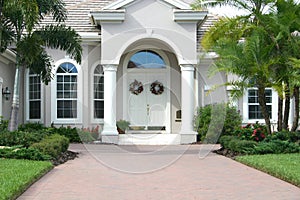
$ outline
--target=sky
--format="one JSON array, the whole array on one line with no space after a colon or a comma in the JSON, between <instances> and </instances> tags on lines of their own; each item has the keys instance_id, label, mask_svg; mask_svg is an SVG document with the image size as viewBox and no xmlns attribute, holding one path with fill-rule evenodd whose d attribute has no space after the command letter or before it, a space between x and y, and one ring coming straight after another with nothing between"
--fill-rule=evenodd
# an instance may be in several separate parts
<instances>
[{"instance_id":1,"label":"sky","mask_svg":"<svg viewBox=\"0 0 300 200\"><path fill-rule=\"evenodd\" d=\"M208 9L209 13L210 13L222 16L233 17L231 16L241 15L245 13L244 11L240 10L238 10L229 6L224 6L220 7L210 8ZM182 0L185 2L189 4L193 3L196 0Z\"/></svg>"}]
</instances>

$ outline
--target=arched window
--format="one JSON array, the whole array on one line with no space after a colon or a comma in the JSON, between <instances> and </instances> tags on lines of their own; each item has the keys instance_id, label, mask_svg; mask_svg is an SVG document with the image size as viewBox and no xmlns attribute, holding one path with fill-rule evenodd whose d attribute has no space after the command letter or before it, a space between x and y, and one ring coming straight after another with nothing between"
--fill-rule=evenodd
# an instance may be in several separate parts
<instances>
[{"instance_id":1,"label":"arched window","mask_svg":"<svg viewBox=\"0 0 300 200\"><path fill-rule=\"evenodd\" d=\"M67 62L61 64L58 68L56 72L56 92L57 118L60 119L77 118L77 112L78 96L77 85L78 73L77 69L74 64Z\"/></svg>"},{"instance_id":2,"label":"arched window","mask_svg":"<svg viewBox=\"0 0 300 200\"><path fill-rule=\"evenodd\" d=\"M136 53L130 58L127 68L145 68L143 69L152 68L157 69L166 68L166 66L165 62L161 56L155 52L150 50L143 50Z\"/></svg>"},{"instance_id":3,"label":"arched window","mask_svg":"<svg viewBox=\"0 0 300 200\"><path fill-rule=\"evenodd\" d=\"M104 75L103 68L101 65L97 65L94 71L93 90L94 108L94 118L97 119L103 119L104 117Z\"/></svg>"}]
</instances>

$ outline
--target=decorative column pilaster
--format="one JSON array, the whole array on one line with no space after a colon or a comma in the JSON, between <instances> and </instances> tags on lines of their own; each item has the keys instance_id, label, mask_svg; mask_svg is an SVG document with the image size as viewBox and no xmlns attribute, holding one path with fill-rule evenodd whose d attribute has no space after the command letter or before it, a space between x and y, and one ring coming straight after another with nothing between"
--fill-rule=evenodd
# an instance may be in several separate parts
<instances>
[{"instance_id":1,"label":"decorative column pilaster","mask_svg":"<svg viewBox=\"0 0 300 200\"><path fill-rule=\"evenodd\" d=\"M108 135L116 136L119 134L118 133L116 125L116 79L117 65L103 65L104 75L104 125L103 129L102 134L104 137L105 135L110 136ZM112 141L110 141L110 143L115 143Z\"/></svg>"},{"instance_id":2,"label":"decorative column pilaster","mask_svg":"<svg viewBox=\"0 0 300 200\"><path fill-rule=\"evenodd\" d=\"M192 65L181 65L181 101L182 119L181 132L180 130L181 138L181 143L189 143L196 142L196 134L197 134L193 129L193 124L195 105L195 98L194 83L195 85L194 78L194 66Z\"/></svg>"}]
</instances>

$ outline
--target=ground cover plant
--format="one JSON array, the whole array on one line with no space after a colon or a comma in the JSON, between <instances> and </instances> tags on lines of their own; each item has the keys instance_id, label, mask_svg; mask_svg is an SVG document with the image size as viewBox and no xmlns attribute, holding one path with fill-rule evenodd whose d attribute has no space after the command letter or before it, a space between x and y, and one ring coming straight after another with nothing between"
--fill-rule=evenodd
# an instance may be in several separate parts
<instances>
[{"instance_id":1,"label":"ground cover plant","mask_svg":"<svg viewBox=\"0 0 300 200\"><path fill-rule=\"evenodd\" d=\"M14 199L24 192L30 185L50 170L51 170L53 166L51 162L45 161L31 161L27 160L5 159L0 159L0 200L5 200Z\"/></svg>"},{"instance_id":2,"label":"ground cover plant","mask_svg":"<svg viewBox=\"0 0 300 200\"><path fill-rule=\"evenodd\" d=\"M300 175L299 171L300 167L300 153L296 153L294 154L274 154L258 155L254 155L240 156L236 157L236 160L247 165L255 168L286 181L291 183L299 187L300 187Z\"/></svg>"}]
</instances>

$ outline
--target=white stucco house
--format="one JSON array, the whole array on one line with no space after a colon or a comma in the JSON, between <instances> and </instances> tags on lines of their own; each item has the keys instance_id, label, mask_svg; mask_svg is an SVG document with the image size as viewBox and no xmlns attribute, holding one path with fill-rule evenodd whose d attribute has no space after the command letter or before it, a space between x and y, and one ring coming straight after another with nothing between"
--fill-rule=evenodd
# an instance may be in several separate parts
<instances>
[{"instance_id":1,"label":"white stucco house","mask_svg":"<svg viewBox=\"0 0 300 200\"><path fill-rule=\"evenodd\" d=\"M54 79L47 85L42 84L39 77L26 70L22 72L22 79L20 105L19 123L34 122L40 122L49 127L52 123L57 126L68 125L79 127L101 127L101 138L103 142L122 144L176 144L191 143L196 141L196 134L193 129L193 119L196 108L211 103L227 101L230 88L221 87L206 96L207 91L215 85L220 84L233 77L222 74L218 74L213 77L208 78L208 69L215 58L214 54L204 54L200 52L199 42L204 32L217 18L211 15L206 11L193 11L190 6L191 0L65 0L68 16L67 25L72 27L81 35L83 51L82 61L80 65L59 50L47 49L54 61L53 73ZM242 114L245 123L249 122L262 121L258 106L256 89L249 89L244 96L236 105ZM13 90L14 68L15 57L12 52L6 51L0 58L0 88ZM270 98L269 104L273 122L277 119L277 94L270 89L268 93ZM1 107L0 114L8 120L10 112L11 99L0 98ZM118 134L116 124L117 120L125 120L130 122L130 127L126 134ZM46 19L44 23L52 23Z\"/></svg>"}]
</instances>

